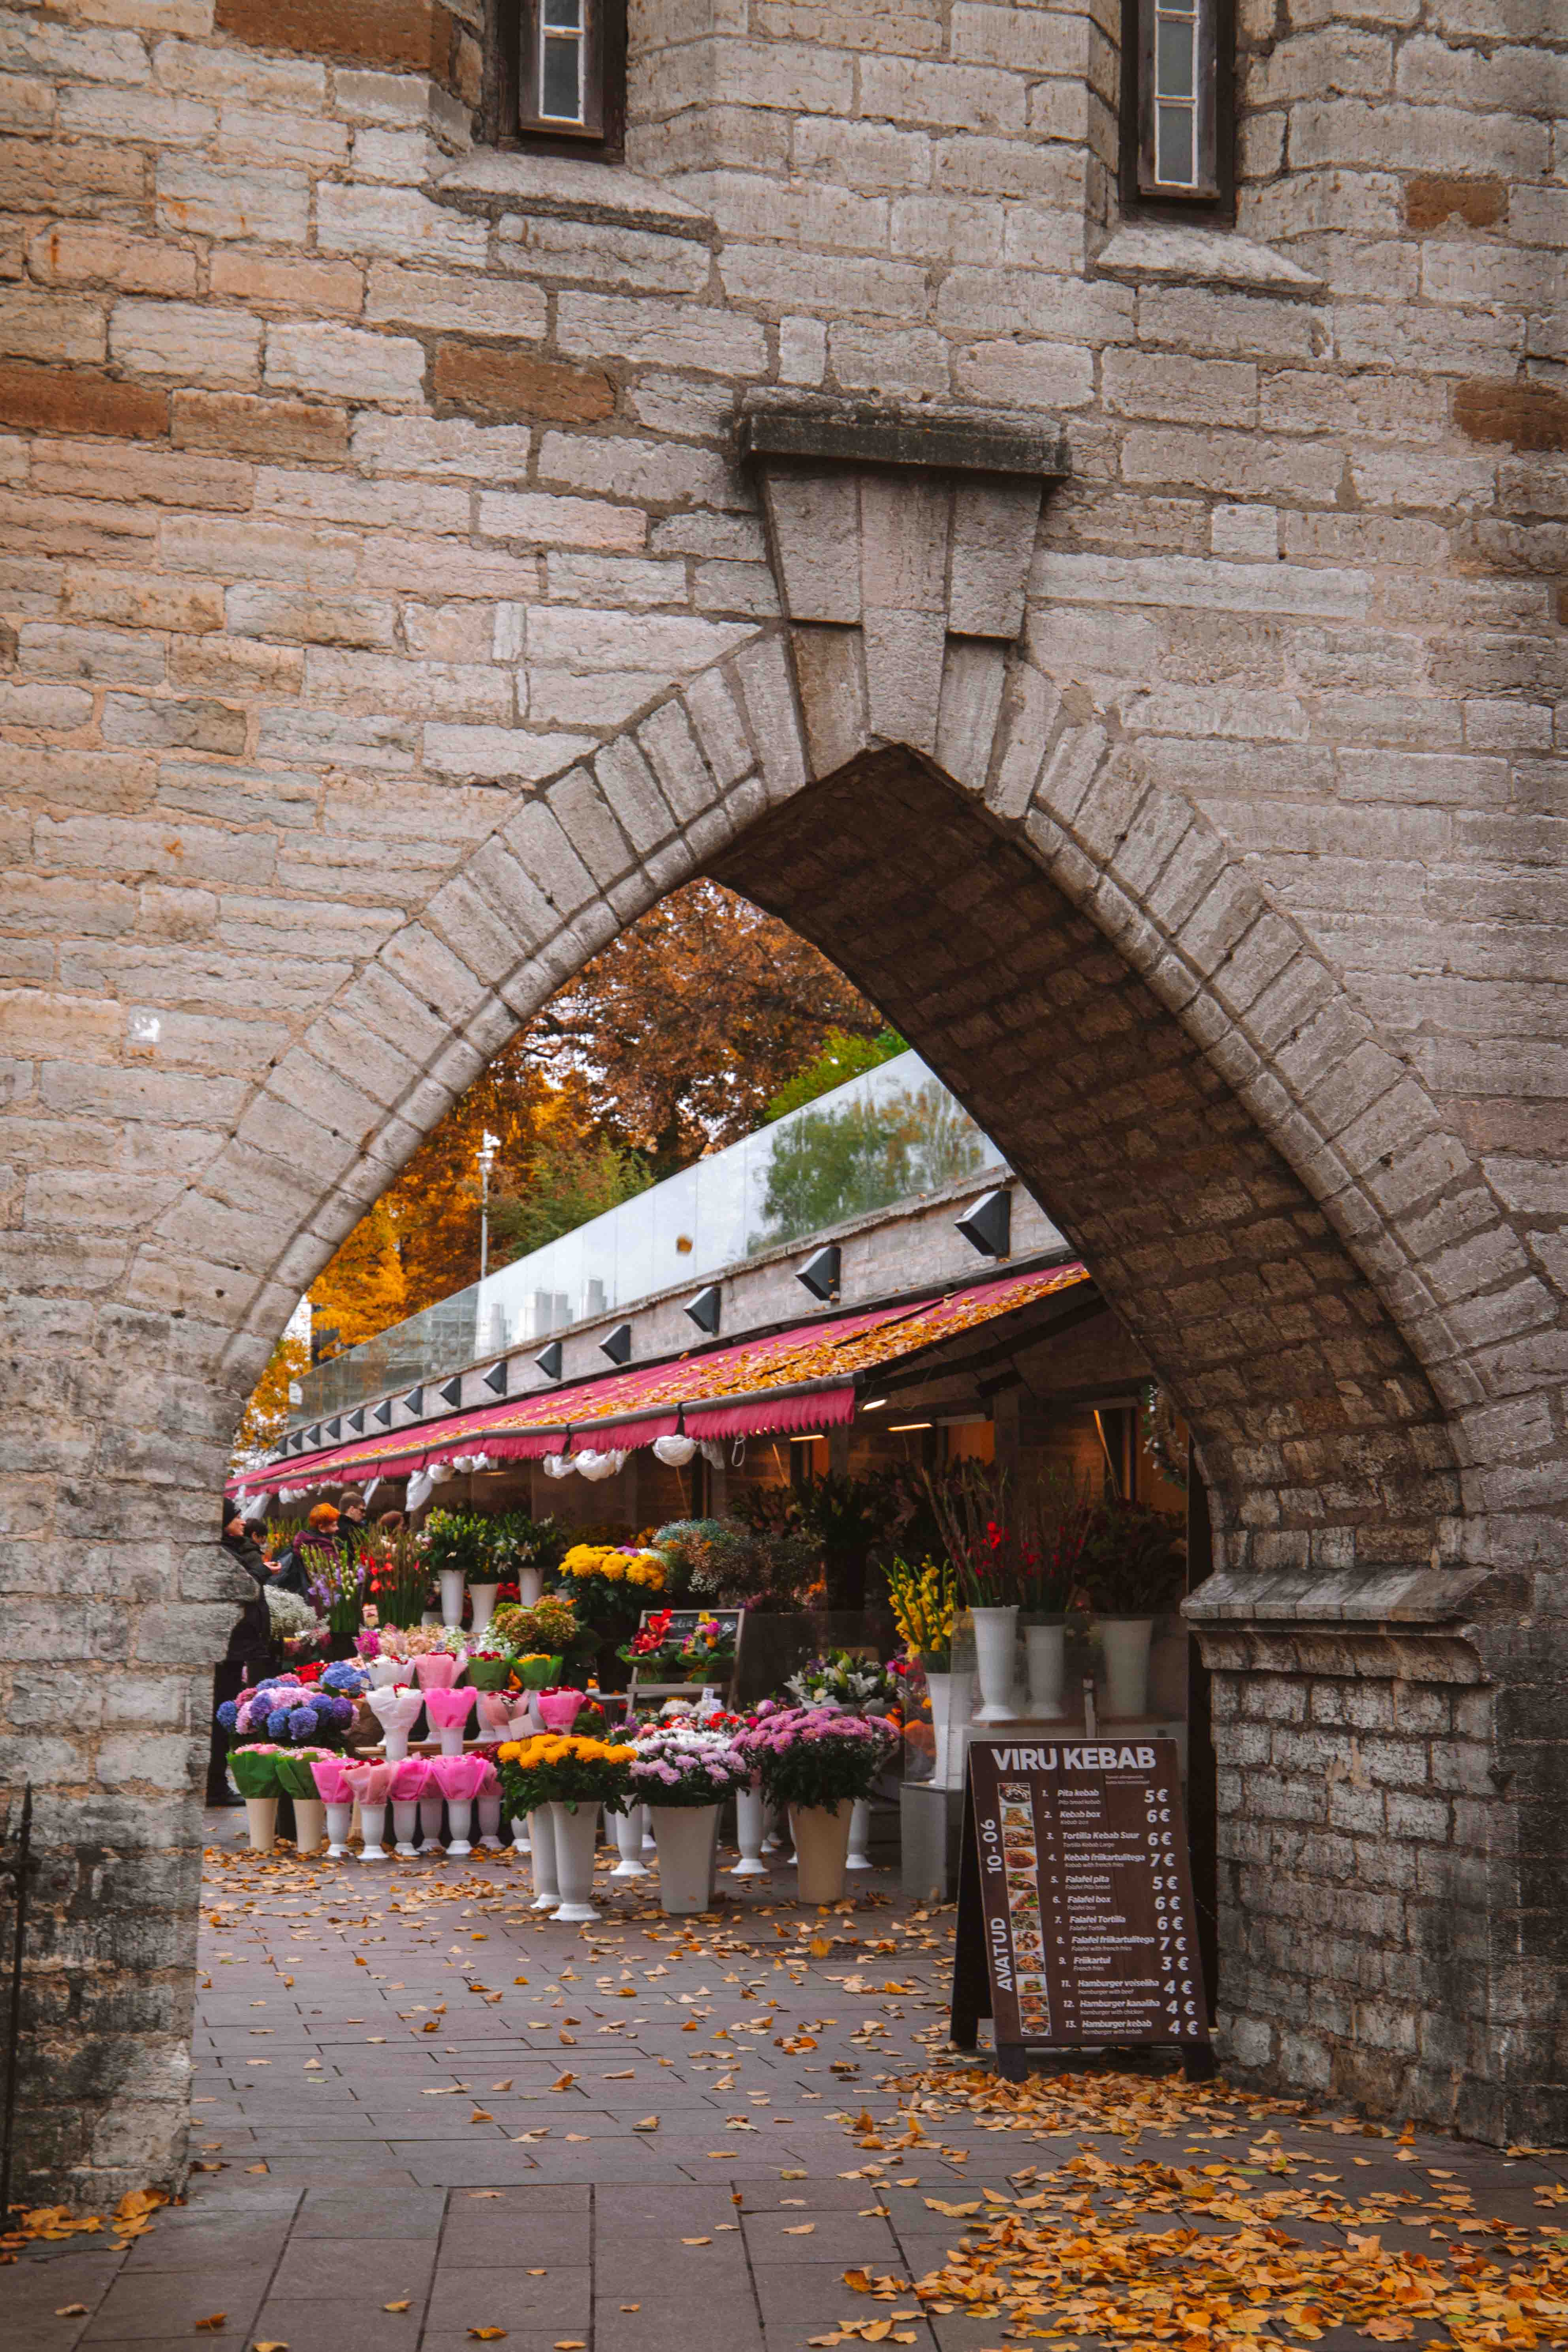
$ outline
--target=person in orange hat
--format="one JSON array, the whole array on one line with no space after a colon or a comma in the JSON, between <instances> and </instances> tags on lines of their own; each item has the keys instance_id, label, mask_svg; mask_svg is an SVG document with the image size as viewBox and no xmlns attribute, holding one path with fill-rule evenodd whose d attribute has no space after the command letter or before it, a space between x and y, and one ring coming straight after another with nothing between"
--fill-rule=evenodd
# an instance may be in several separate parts
<instances>
[{"instance_id":1,"label":"person in orange hat","mask_svg":"<svg viewBox=\"0 0 1568 2352\"><path fill-rule=\"evenodd\" d=\"M276 1581L284 1589L308 1599L310 1579L319 1572L322 1551L336 1551L340 1547L339 1528L340 1514L335 1505L324 1501L314 1506L308 1514L306 1526L277 1564Z\"/></svg>"}]
</instances>

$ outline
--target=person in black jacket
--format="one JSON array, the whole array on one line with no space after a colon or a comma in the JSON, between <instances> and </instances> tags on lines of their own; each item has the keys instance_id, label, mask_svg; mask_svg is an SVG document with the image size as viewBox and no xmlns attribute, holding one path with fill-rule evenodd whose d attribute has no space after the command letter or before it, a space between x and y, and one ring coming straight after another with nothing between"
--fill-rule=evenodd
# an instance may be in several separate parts
<instances>
[{"instance_id":1,"label":"person in black jacket","mask_svg":"<svg viewBox=\"0 0 1568 2352\"><path fill-rule=\"evenodd\" d=\"M274 1580L272 1571L235 1507L224 1501L222 1543L226 1553L254 1579L256 1587L230 1633L225 1658L214 1669L212 1723L205 1798L208 1807L234 1805L244 1801L228 1791L226 1771L227 1740L216 1719L216 1710L224 1701L236 1698L245 1682L261 1680L273 1664L273 1643L264 1589Z\"/></svg>"}]
</instances>

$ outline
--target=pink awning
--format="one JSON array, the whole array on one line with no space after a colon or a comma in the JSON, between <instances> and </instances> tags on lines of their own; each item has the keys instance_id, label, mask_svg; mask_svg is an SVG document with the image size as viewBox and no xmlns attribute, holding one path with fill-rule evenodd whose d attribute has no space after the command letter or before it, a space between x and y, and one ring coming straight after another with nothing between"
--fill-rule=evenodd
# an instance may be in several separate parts
<instances>
[{"instance_id":1,"label":"pink awning","mask_svg":"<svg viewBox=\"0 0 1568 2352\"><path fill-rule=\"evenodd\" d=\"M695 1438L719 1438L828 1427L853 1418L857 1376L1089 1279L1084 1265L1074 1263L972 1285L938 1297L814 1318L758 1337L607 1374L443 1418L439 1423L368 1437L271 1465L234 1484L249 1492L393 1475L480 1452L492 1461L539 1459L547 1454L582 1449L632 1450L682 1427Z\"/></svg>"}]
</instances>

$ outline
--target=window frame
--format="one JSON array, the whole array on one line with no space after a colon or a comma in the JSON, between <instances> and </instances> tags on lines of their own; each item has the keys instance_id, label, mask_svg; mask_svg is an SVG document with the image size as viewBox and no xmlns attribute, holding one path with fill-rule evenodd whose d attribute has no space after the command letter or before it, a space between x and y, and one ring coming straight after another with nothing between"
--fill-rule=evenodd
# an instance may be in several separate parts
<instances>
[{"instance_id":1,"label":"window frame","mask_svg":"<svg viewBox=\"0 0 1568 2352\"><path fill-rule=\"evenodd\" d=\"M1157 0L1122 0L1120 122L1121 142L1121 201L1122 211L1155 218L1233 217L1235 195L1235 0L1197 0L1197 36L1195 63L1197 182L1190 188L1155 178L1155 36Z\"/></svg>"},{"instance_id":2,"label":"window frame","mask_svg":"<svg viewBox=\"0 0 1568 2352\"><path fill-rule=\"evenodd\" d=\"M542 117L537 109L537 58L542 0L489 0L485 125L490 144L507 149L574 154L594 160L618 161L624 153L626 112L626 0L581 0L584 32L584 121L581 126Z\"/></svg>"}]
</instances>

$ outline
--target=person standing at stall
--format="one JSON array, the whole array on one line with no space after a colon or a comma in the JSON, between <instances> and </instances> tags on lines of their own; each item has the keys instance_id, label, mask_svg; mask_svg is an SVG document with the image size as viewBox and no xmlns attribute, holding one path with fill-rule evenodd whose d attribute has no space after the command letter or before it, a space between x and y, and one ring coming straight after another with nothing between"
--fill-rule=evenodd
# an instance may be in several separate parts
<instances>
[{"instance_id":1,"label":"person standing at stall","mask_svg":"<svg viewBox=\"0 0 1568 2352\"><path fill-rule=\"evenodd\" d=\"M238 1805L244 1801L229 1791L226 1777L226 1739L216 1720L216 1706L236 1697L246 1682L262 1679L273 1663L273 1643L264 1591L274 1580L274 1571L249 1534L238 1510L226 1499L222 1506L222 1544L226 1553L250 1575L256 1589L245 1603L230 1634L224 1659L214 1668L213 1707L205 1798L207 1807Z\"/></svg>"}]
</instances>

